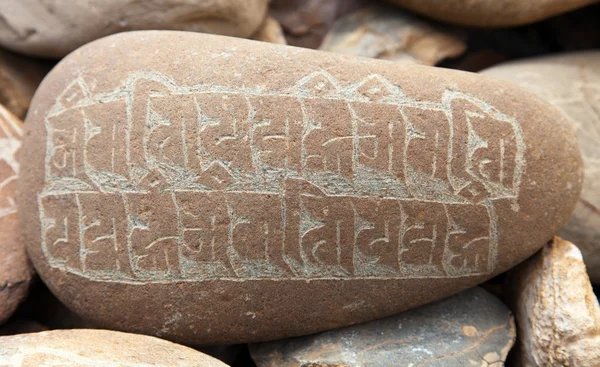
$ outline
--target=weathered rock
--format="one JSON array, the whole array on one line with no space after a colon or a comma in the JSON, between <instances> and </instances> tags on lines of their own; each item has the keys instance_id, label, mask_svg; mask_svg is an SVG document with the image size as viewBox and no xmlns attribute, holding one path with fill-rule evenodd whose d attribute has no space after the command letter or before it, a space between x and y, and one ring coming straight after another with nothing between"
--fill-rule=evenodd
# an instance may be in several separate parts
<instances>
[{"instance_id":1,"label":"weathered rock","mask_svg":"<svg viewBox=\"0 0 600 367\"><path fill-rule=\"evenodd\" d=\"M149 367L153 366L227 367L227 365L211 357L187 347L153 337L105 330L77 329L79 330L57 330L34 333L0 337L0 365L5 365L25 367L52 366L66 366L89 367L95 366L110 367L122 366Z\"/></svg>"},{"instance_id":2,"label":"weathered rock","mask_svg":"<svg viewBox=\"0 0 600 367\"><path fill-rule=\"evenodd\" d=\"M79 47L93 40L115 33L134 30L157 29L178 30L209 33L239 37L249 37L259 28L267 12L269 0L175 0L153 1L125 0L90 0L64 1L22 0L18 1L4 1L0 7L0 45L20 53L45 57L60 58Z\"/></svg>"},{"instance_id":3,"label":"weathered rock","mask_svg":"<svg viewBox=\"0 0 600 367\"><path fill-rule=\"evenodd\" d=\"M448 0L444 1L434 0L387 0L390 2L400 5L425 16L452 23L469 26L490 27L516 26L535 22L597 2L599 0L534 0L530 1L514 0L479 0L475 1L469 0Z\"/></svg>"},{"instance_id":4,"label":"weathered rock","mask_svg":"<svg viewBox=\"0 0 600 367\"><path fill-rule=\"evenodd\" d=\"M544 98L559 109L576 126L584 162L584 181L582 193L575 210L564 229L560 233L564 238L577 244L583 254L591 281L600 284L600 148L600 76L600 52L594 51L553 56L508 63L483 71L487 75L512 81Z\"/></svg>"},{"instance_id":5,"label":"weathered rock","mask_svg":"<svg viewBox=\"0 0 600 367\"><path fill-rule=\"evenodd\" d=\"M580 251L575 245L556 236L553 241L545 247L535 256L511 271L506 288L511 299L517 322L519 335L517 359L521 367L540 366L569 366L588 367L597 366L600 359L600 307L592 289Z\"/></svg>"},{"instance_id":6,"label":"weathered rock","mask_svg":"<svg viewBox=\"0 0 600 367\"><path fill-rule=\"evenodd\" d=\"M261 27L257 31L252 37L252 39L260 41L278 44L286 44L286 40L282 29L278 21L271 17L266 17Z\"/></svg>"},{"instance_id":7,"label":"weathered rock","mask_svg":"<svg viewBox=\"0 0 600 367\"><path fill-rule=\"evenodd\" d=\"M368 0L271 0L269 13L282 25L288 44L295 46L310 48L318 48L330 28L336 19L342 15L353 11L357 9L363 4L368 3Z\"/></svg>"},{"instance_id":8,"label":"weathered rock","mask_svg":"<svg viewBox=\"0 0 600 367\"><path fill-rule=\"evenodd\" d=\"M0 104L0 324L7 320L26 296L33 273L33 269L26 253L25 245L21 242L16 204L17 178L19 171L19 163L17 159L17 153L21 146L22 130L22 122Z\"/></svg>"},{"instance_id":9,"label":"weathered rock","mask_svg":"<svg viewBox=\"0 0 600 367\"><path fill-rule=\"evenodd\" d=\"M39 84L45 75L50 70L50 66L43 62L22 56L18 56L0 49L0 103L19 118L24 119L32 97Z\"/></svg>"},{"instance_id":10,"label":"weathered rock","mask_svg":"<svg viewBox=\"0 0 600 367\"><path fill-rule=\"evenodd\" d=\"M414 17L407 13L393 8L381 6L371 6L342 17L333 25L320 47L321 50L342 53L348 55L369 57L394 61L406 61L429 65L434 65L443 59L457 57L465 51L466 45L457 37L453 36L450 32L438 29Z\"/></svg>"},{"instance_id":11,"label":"weathered rock","mask_svg":"<svg viewBox=\"0 0 600 367\"><path fill-rule=\"evenodd\" d=\"M579 195L582 176L581 159L574 130L558 110L518 87L475 74L335 54L252 41L183 32L149 31L119 34L94 42L69 55L48 75L36 93L27 121L19 201L23 233L31 256L45 283L68 307L103 327L122 328L195 344L248 342L300 335L387 316L459 292L507 270L537 251L567 220Z\"/></svg>"},{"instance_id":12,"label":"weathered rock","mask_svg":"<svg viewBox=\"0 0 600 367\"><path fill-rule=\"evenodd\" d=\"M508 308L498 299L481 288L476 287L435 303L423 306L388 318L307 336L257 344L250 347L251 354L258 367L298 367L313 363L317 365L332 366L346 365L354 367L420 366L424 367L443 366L502 366L516 338L516 332L513 317Z\"/></svg>"}]
</instances>

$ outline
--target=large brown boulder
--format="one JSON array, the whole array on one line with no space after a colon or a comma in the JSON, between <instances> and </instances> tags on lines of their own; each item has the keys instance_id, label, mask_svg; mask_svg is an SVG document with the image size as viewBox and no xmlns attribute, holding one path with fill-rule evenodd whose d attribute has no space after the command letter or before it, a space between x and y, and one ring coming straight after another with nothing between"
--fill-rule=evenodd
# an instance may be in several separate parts
<instances>
[{"instance_id":1,"label":"large brown boulder","mask_svg":"<svg viewBox=\"0 0 600 367\"><path fill-rule=\"evenodd\" d=\"M443 21L466 26L493 27L517 26L535 22L597 2L598 0L479 0L388 0L389 2L397 4L423 15Z\"/></svg>"},{"instance_id":2,"label":"large brown boulder","mask_svg":"<svg viewBox=\"0 0 600 367\"><path fill-rule=\"evenodd\" d=\"M27 120L19 201L23 233L31 258L48 287L69 307L103 327L128 329L198 344L256 341L306 334L390 315L464 290L509 269L537 251L566 222L579 195L582 177L581 158L575 132L559 111L516 86L474 74L321 52L253 41L183 32L148 31L117 34L90 44L67 56L46 78L36 94Z\"/></svg>"},{"instance_id":3,"label":"large brown boulder","mask_svg":"<svg viewBox=\"0 0 600 367\"><path fill-rule=\"evenodd\" d=\"M178 30L218 34L239 37L250 37L259 27L266 16L269 0L175 0L153 1L125 0L88 0L66 1L18 0L20 1L4 1L0 7L0 45L17 52L32 55L53 58L60 58L79 47L98 38L120 32L135 30L155 29Z\"/></svg>"}]
</instances>

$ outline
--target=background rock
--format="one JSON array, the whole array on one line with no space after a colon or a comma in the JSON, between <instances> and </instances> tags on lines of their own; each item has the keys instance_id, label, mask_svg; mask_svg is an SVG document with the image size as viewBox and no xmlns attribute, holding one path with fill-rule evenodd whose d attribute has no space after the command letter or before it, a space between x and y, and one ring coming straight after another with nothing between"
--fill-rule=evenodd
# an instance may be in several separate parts
<instances>
[{"instance_id":1,"label":"background rock","mask_svg":"<svg viewBox=\"0 0 600 367\"><path fill-rule=\"evenodd\" d=\"M251 38L255 40L272 43L279 44L286 44L286 40L281 27L278 21L271 17L266 17L264 21L260 27Z\"/></svg>"},{"instance_id":2,"label":"background rock","mask_svg":"<svg viewBox=\"0 0 600 367\"><path fill-rule=\"evenodd\" d=\"M33 269L25 250L25 245L21 242L16 203L17 187L17 178L20 166L17 155L21 145L22 131L22 122L0 104L0 324L7 320L13 313L26 296L33 274Z\"/></svg>"},{"instance_id":3,"label":"background rock","mask_svg":"<svg viewBox=\"0 0 600 367\"><path fill-rule=\"evenodd\" d=\"M368 4L368 0L271 0L269 14L279 21L285 33L288 45L310 48L318 48L329 29L335 20L340 16L358 9L361 5Z\"/></svg>"},{"instance_id":4,"label":"background rock","mask_svg":"<svg viewBox=\"0 0 600 367\"><path fill-rule=\"evenodd\" d=\"M2 105L14 114L18 118L22 120L24 119L32 97L39 84L51 67L51 63L14 54L10 52L0 49L0 105Z\"/></svg>"},{"instance_id":5,"label":"background rock","mask_svg":"<svg viewBox=\"0 0 600 367\"><path fill-rule=\"evenodd\" d=\"M425 16L452 23L469 26L490 27L500 27L521 25L535 22L597 2L597 0L533 0L529 1L513 0L479 0L475 1L469 0L388 0L392 3L400 5Z\"/></svg>"},{"instance_id":6,"label":"background rock","mask_svg":"<svg viewBox=\"0 0 600 367\"><path fill-rule=\"evenodd\" d=\"M378 6L371 6L343 16L336 21L320 46L321 50L357 56L362 56L393 61L408 61L428 65L435 65L443 59L457 57L465 51L466 46L459 37L454 36L448 29L428 23L399 10L390 7Z\"/></svg>"},{"instance_id":7,"label":"background rock","mask_svg":"<svg viewBox=\"0 0 600 367\"><path fill-rule=\"evenodd\" d=\"M511 271L505 287L517 320L519 339L515 357L521 367L566 366L591 367L597 366L600 359L600 307L594 294L579 250L575 245L557 237L536 255Z\"/></svg>"},{"instance_id":8,"label":"background rock","mask_svg":"<svg viewBox=\"0 0 600 367\"><path fill-rule=\"evenodd\" d=\"M258 28L266 16L269 0L174 0L152 1L124 0L88 0L66 1L21 0L17 1L3 1L0 12L0 45L17 52L31 55L54 58L60 58L84 44L107 35L125 31L151 29L179 30L217 34L239 37L250 37Z\"/></svg>"},{"instance_id":9,"label":"background rock","mask_svg":"<svg viewBox=\"0 0 600 367\"><path fill-rule=\"evenodd\" d=\"M308 336L263 343L251 346L251 354L258 367L295 367L313 365L333 366L346 365L354 367L420 366L424 367L443 366L502 366L516 338L516 330L512 315L507 307L495 297L480 288L473 288L443 300L408 311L388 318Z\"/></svg>"},{"instance_id":10,"label":"background rock","mask_svg":"<svg viewBox=\"0 0 600 367\"><path fill-rule=\"evenodd\" d=\"M535 93L559 109L577 129L581 149L584 162L584 180L582 193L575 210L564 229L560 233L564 238L577 244L583 255L589 275L593 283L600 283L600 81L600 50L586 52L548 56L541 58L523 60L502 64L481 73L514 82L520 86Z\"/></svg>"},{"instance_id":11,"label":"background rock","mask_svg":"<svg viewBox=\"0 0 600 367\"><path fill-rule=\"evenodd\" d=\"M147 366L214 367L228 367L224 363L192 349L153 337L103 330L77 329L79 330L57 330L34 333L0 337L0 364L11 363L17 363L21 367L38 367L42 365L55 365L91 367L96 366L134 366L138 367Z\"/></svg>"}]
</instances>

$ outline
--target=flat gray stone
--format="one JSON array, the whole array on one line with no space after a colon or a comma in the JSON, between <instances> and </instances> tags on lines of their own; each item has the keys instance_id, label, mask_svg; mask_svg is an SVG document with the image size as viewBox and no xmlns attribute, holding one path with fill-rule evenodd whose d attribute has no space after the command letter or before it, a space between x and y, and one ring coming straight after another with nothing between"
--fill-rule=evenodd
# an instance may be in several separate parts
<instances>
[{"instance_id":1,"label":"flat gray stone","mask_svg":"<svg viewBox=\"0 0 600 367\"><path fill-rule=\"evenodd\" d=\"M516 331L512 315L508 308L498 299L481 288L477 287L463 292L444 300L395 315L384 319L312 335L252 345L251 354L258 367L341 366L363 367L392 366L448 367L453 366L481 366L498 367L503 366L507 355L515 341Z\"/></svg>"}]
</instances>

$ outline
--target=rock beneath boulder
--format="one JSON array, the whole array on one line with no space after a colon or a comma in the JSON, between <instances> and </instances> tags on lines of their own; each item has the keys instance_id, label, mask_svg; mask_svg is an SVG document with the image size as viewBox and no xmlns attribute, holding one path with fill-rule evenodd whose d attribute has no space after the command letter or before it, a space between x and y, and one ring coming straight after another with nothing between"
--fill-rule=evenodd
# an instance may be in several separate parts
<instances>
[{"instance_id":1,"label":"rock beneath boulder","mask_svg":"<svg viewBox=\"0 0 600 367\"><path fill-rule=\"evenodd\" d=\"M559 109L577 129L581 149L584 162L584 180L582 193L575 210L564 229L560 233L564 238L577 244L581 251L592 283L600 283L600 116L600 51L590 51L539 58L507 63L482 71L483 74L511 81L535 93Z\"/></svg>"},{"instance_id":2,"label":"rock beneath boulder","mask_svg":"<svg viewBox=\"0 0 600 367\"><path fill-rule=\"evenodd\" d=\"M393 61L406 61L429 65L435 65L444 59L457 57L465 51L466 47L464 42L447 31L418 19L405 12L390 7L378 6L372 6L344 16L337 20L325 38L319 49L354 56L362 56Z\"/></svg>"},{"instance_id":3,"label":"rock beneath boulder","mask_svg":"<svg viewBox=\"0 0 600 367\"><path fill-rule=\"evenodd\" d=\"M5 324L0 327L0 336L20 334L37 332L49 330L47 327L34 320L29 319L17 318L12 318ZM0 355L0 360L2 357Z\"/></svg>"},{"instance_id":4,"label":"rock beneath boulder","mask_svg":"<svg viewBox=\"0 0 600 367\"><path fill-rule=\"evenodd\" d=\"M495 297L482 289L477 287L460 293L444 300L417 308L388 318L308 336L275 341L250 346L251 355L258 367L297 367L311 364L329 366L347 365L354 367L420 366L424 367L443 366L502 366L516 338L515 324L511 313L507 307Z\"/></svg>"},{"instance_id":5,"label":"rock beneath boulder","mask_svg":"<svg viewBox=\"0 0 600 367\"><path fill-rule=\"evenodd\" d=\"M0 49L0 104L10 111L20 119L24 119L34 93L42 79L51 68L49 64L41 61L13 54L7 51Z\"/></svg>"},{"instance_id":6,"label":"rock beneath boulder","mask_svg":"<svg viewBox=\"0 0 600 367\"><path fill-rule=\"evenodd\" d=\"M566 222L579 196L582 176L581 159L574 130L558 110L512 84L473 74L189 32L148 31L122 33L92 43L69 55L47 76L35 96L27 121L19 201L23 235L36 268L53 293L70 308L101 327L134 330L192 344L239 343L302 335L383 317L460 292L505 271L535 253Z\"/></svg>"},{"instance_id":7,"label":"rock beneath boulder","mask_svg":"<svg viewBox=\"0 0 600 367\"><path fill-rule=\"evenodd\" d=\"M0 104L0 324L7 320L13 313L26 296L33 274L33 269L26 253L25 245L21 242L16 203L17 187L17 179L19 172L19 163L17 159L17 154L21 146L22 133L22 122Z\"/></svg>"},{"instance_id":8,"label":"rock beneath boulder","mask_svg":"<svg viewBox=\"0 0 600 367\"><path fill-rule=\"evenodd\" d=\"M214 1L196 0L175 0L153 1L123 0L83 0L48 3L41 0L6 1L0 9L0 45L17 52L37 56L53 58L61 58L77 48L96 39L115 33L134 30L157 29L192 31L238 37L250 37L259 27L266 16L269 0L218 0Z\"/></svg>"},{"instance_id":9,"label":"rock beneath boulder","mask_svg":"<svg viewBox=\"0 0 600 367\"><path fill-rule=\"evenodd\" d=\"M252 37L252 39L260 41L278 44L286 45L286 40L281 26L278 21L271 17L266 17L261 27L257 31Z\"/></svg>"},{"instance_id":10,"label":"rock beneath boulder","mask_svg":"<svg viewBox=\"0 0 600 367\"><path fill-rule=\"evenodd\" d=\"M515 0L479 0L475 1L469 0L387 0L391 2L404 7L422 15L443 21L466 26L491 27L517 26L535 22L597 2L599 0L533 0L529 1Z\"/></svg>"},{"instance_id":11,"label":"rock beneath boulder","mask_svg":"<svg viewBox=\"0 0 600 367\"><path fill-rule=\"evenodd\" d=\"M573 366L590 367L597 366L600 359L600 307L592 289L580 251L575 245L556 236L553 241L543 248L539 253L510 272L506 288L517 320L519 337L516 358L522 367L553 366Z\"/></svg>"},{"instance_id":12,"label":"rock beneath boulder","mask_svg":"<svg viewBox=\"0 0 600 367\"><path fill-rule=\"evenodd\" d=\"M124 366L149 367L154 366L209 367L227 367L227 365L211 357L187 347L153 337L105 330L77 329L79 330L57 330L34 333L0 337L0 365L17 365L21 367L56 366Z\"/></svg>"}]
</instances>

